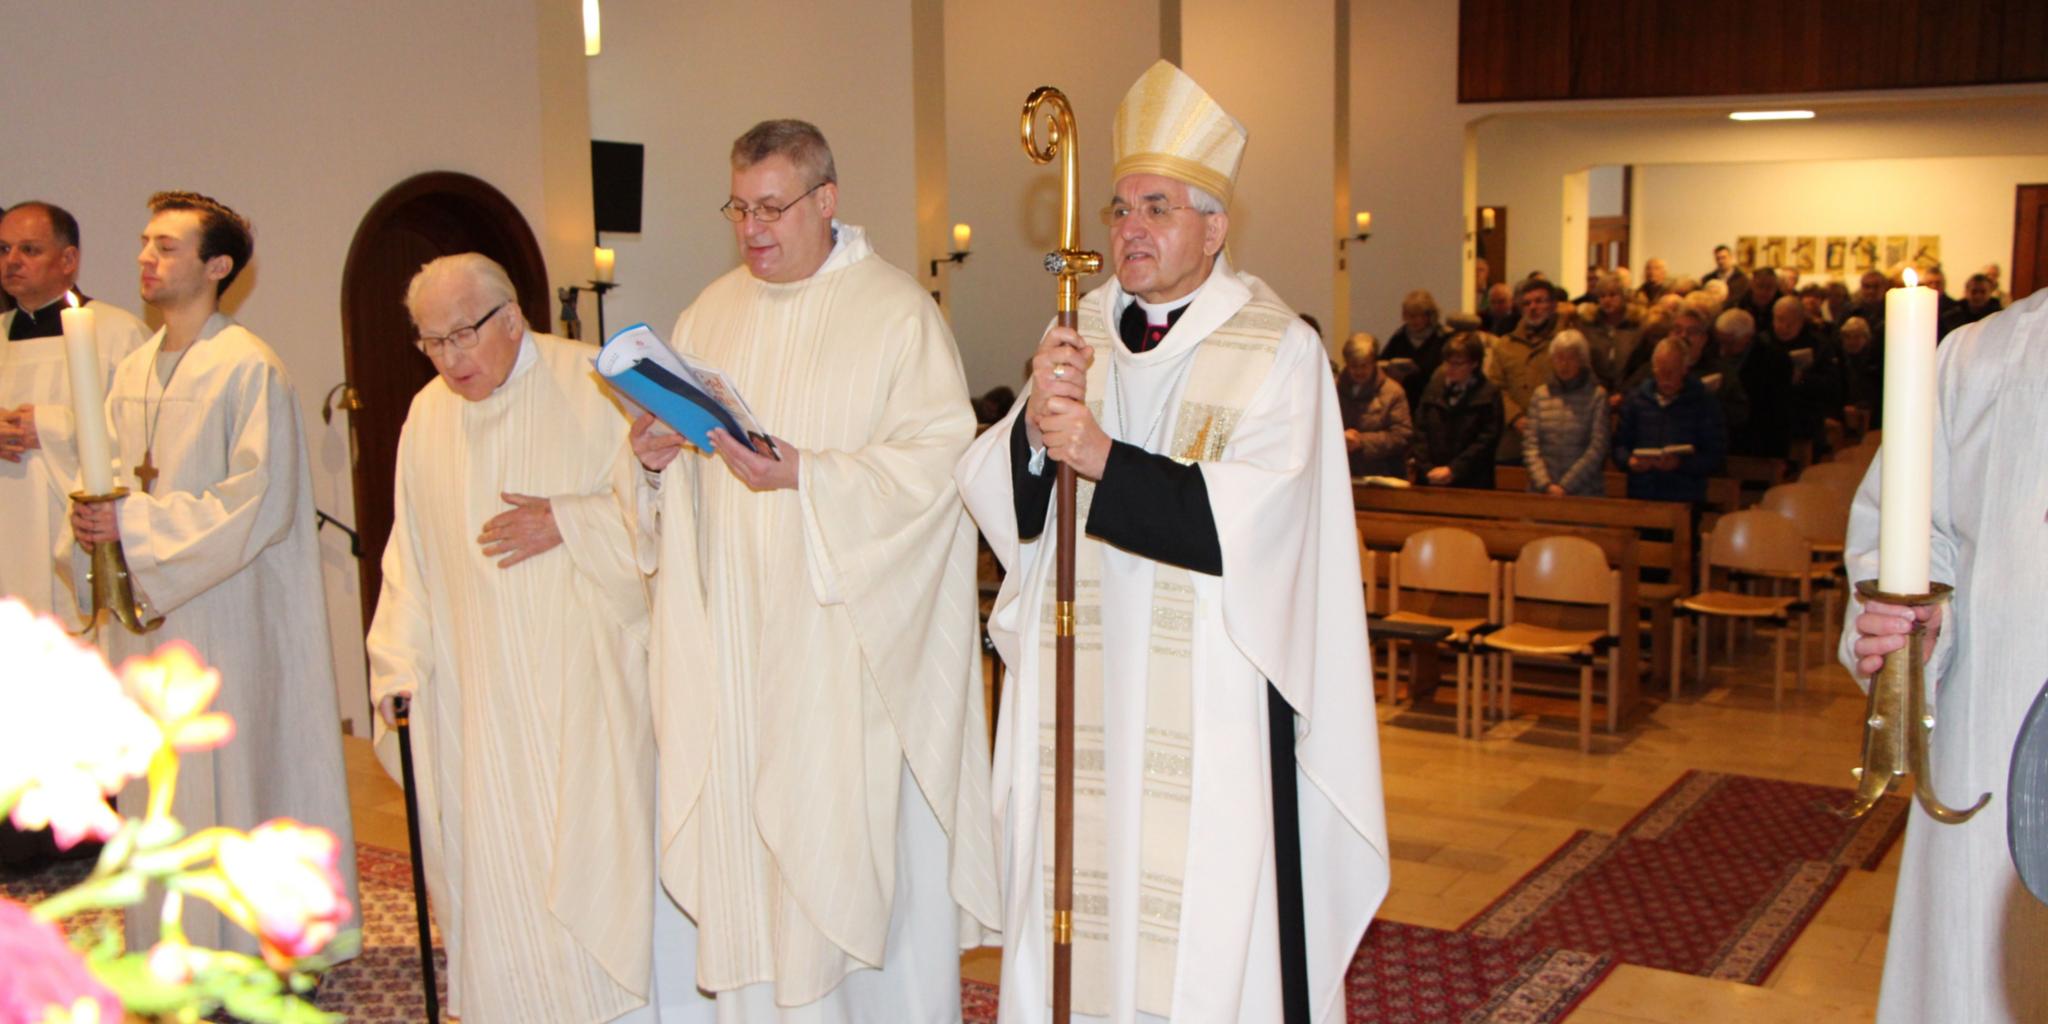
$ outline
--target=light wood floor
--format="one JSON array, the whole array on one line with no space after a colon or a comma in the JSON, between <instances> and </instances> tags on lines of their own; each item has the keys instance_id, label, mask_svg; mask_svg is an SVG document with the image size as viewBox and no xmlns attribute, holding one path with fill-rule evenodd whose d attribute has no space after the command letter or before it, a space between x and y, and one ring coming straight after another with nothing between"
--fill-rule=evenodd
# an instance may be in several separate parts
<instances>
[{"instance_id":1,"label":"light wood floor","mask_svg":"<svg viewBox=\"0 0 2048 1024\"><path fill-rule=\"evenodd\" d=\"M1863 698L1845 672L1823 658L1816 640L1805 693L1788 691L1783 710L1771 708L1767 648L1759 641L1733 687L1722 672L1707 696L1664 705L1639 726L1634 740L1620 753L1588 755L1499 737L1476 742L1383 724L1380 736L1394 868L1382 918L1453 930L1520 878L1577 829L1616 830L1688 769L1706 769L1846 787L1859 751ZM1874 1011L1899 858L1896 844L1878 872L1852 870L1762 987L1622 965L1569 1018L1580 1024L1727 1021L1798 1024L1869 1021ZM398 849L406 848L402 797L359 738L346 744L358 840ZM969 977L995 981L996 950L969 952L962 965ZM1382 705L1382 722L1394 713Z\"/></svg>"}]
</instances>

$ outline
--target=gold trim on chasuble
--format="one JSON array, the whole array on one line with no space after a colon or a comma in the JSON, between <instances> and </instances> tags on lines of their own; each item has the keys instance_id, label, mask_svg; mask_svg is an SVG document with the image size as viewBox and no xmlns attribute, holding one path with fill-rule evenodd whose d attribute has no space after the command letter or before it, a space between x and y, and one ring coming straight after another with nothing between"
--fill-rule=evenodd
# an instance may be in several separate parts
<instances>
[{"instance_id":1,"label":"gold trim on chasuble","mask_svg":"<svg viewBox=\"0 0 2048 1024\"><path fill-rule=\"evenodd\" d=\"M1147 653L1146 706L1138 904L1137 1009L1150 1014L1170 1016L1181 911L1193 766L1191 680L1196 604L1192 576L1187 569L1161 564L1155 569ZM1075 644L1075 837L1073 918L1073 1006L1078 1013L1110 1014L1109 879L1107 856L1101 543L1080 532L1076 551ZM1243 412L1268 375L1282 335L1296 316L1260 282L1245 276L1254 297L1199 343L1177 410L1168 455L1185 464L1219 460ZM1054 630L1040 628L1040 837L1047 921L1051 920L1054 759ZM1088 373L1087 394L1104 395L1114 339L1105 310L1110 295L1105 289L1081 304L1078 330L1098 354ZM1076 522L1086 524L1096 486L1083 478L1077 490ZM1043 623L1055 621L1050 592L1043 602ZM1086 403L1099 423L1104 411L1100 397Z\"/></svg>"}]
</instances>

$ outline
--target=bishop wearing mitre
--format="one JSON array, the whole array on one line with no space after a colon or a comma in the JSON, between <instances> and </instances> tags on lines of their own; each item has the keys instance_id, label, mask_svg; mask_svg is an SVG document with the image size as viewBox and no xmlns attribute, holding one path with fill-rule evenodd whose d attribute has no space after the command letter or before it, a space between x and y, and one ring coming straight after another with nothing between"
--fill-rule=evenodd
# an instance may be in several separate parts
<instances>
[{"instance_id":1,"label":"bishop wearing mitre","mask_svg":"<svg viewBox=\"0 0 2048 1024\"><path fill-rule=\"evenodd\" d=\"M1024 398L973 444L955 473L970 509L1007 572L988 627L1010 671L1001 709L993 794L1006 852L1001 1022L1044 1022L1050 971L1054 621L1054 463L1066 462L1080 476L1076 520L1073 1006L1079 1019L1120 1022L1343 1021L1345 970L1388 886L1389 862L1346 453L1327 357L1316 335L1263 281L1234 267L1223 249L1246 130L1184 72L1162 60L1139 78L1116 113L1113 190L1106 212L1115 278L1081 298L1077 330L1055 326L1042 337Z\"/></svg>"}]
</instances>

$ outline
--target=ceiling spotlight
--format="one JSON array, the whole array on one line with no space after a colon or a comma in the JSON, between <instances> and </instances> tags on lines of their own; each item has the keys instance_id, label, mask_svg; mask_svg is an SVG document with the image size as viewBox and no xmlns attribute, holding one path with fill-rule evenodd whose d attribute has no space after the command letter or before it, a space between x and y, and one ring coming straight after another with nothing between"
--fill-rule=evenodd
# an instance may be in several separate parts
<instances>
[{"instance_id":1,"label":"ceiling spotlight","mask_svg":"<svg viewBox=\"0 0 2048 1024\"><path fill-rule=\"evenodd\" d=\"M1815 118L1815 113L1811 110L1761 110L1759 111L1741 111L1731 112L1728 116L1732 121L1758 121L1803 120Z\"/></svg>"}]
</instances>

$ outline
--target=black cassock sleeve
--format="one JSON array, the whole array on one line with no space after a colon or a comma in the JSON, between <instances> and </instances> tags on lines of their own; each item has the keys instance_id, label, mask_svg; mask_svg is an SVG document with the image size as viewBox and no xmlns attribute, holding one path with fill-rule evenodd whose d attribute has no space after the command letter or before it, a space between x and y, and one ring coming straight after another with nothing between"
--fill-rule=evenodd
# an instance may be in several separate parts
<instances>
[{"instance_id":1,"label":"black cassock sleeve","mask_svg":"<svg viewBox=\"0 0 2048 1024\"><path fill-rule=\"evenodd\" d=\"M1101 481L1096 486L1085 532L1134 554L1210 575L1222 574L1220 544L1203 477L1197 465L1186 465L1122 442L1113 442ZM1030 448L1021 416L1013 427L1011 445L1013 497L1020 541L1042 535L1054 486L1053 464L1048 463L1044 475L1029 472Z\"/></svg>"}]
</instances>

